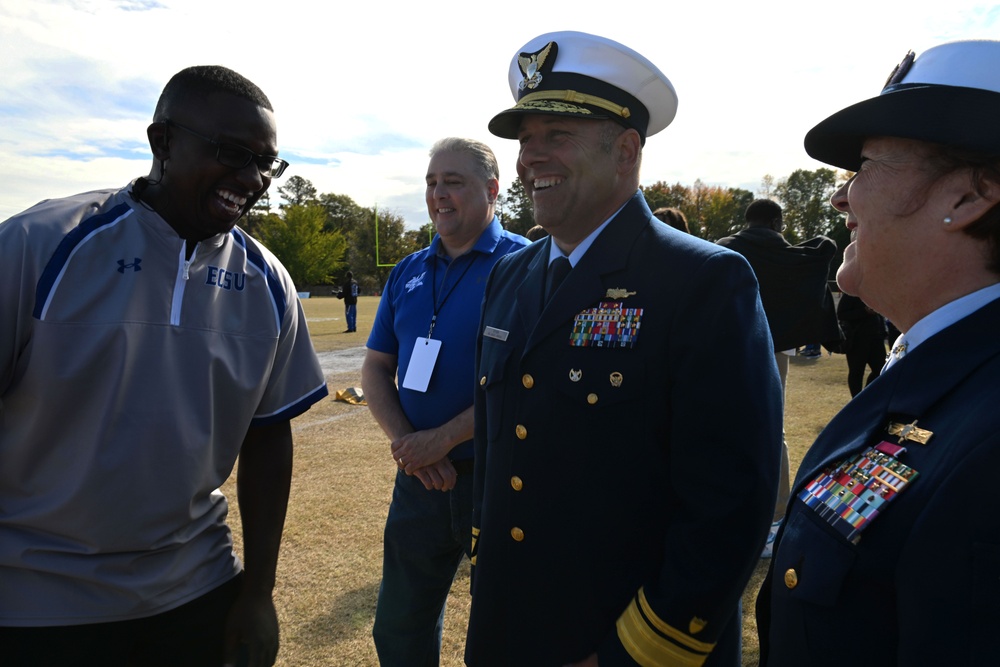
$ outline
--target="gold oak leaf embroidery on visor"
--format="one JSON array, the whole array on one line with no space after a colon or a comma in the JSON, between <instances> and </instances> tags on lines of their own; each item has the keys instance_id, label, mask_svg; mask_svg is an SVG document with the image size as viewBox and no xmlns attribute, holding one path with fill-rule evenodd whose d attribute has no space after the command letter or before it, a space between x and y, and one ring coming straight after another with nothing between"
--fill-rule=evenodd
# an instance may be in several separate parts
<instances>
[{"instance_id":1,"label":"gold oak leaf embroidery on visor","mask_svg":"<svg viewBox=\"0 0 1000 667\"><path fill-rule=\"evenodd\" d=\"M557 101L547 100L537 100L524 103L519 103L516 109L523 110L554 111L564 113L571 113L585 115L593 115L592 111L582 107Z\"/></svg>"}]
</instances>

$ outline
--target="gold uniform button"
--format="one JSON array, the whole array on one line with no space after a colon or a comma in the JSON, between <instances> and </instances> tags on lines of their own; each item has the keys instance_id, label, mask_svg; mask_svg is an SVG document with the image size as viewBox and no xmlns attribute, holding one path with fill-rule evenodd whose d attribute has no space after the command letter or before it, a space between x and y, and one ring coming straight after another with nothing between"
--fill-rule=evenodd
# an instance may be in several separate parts
<instances>
[{"instance_id":1,"label":"gold uniform button","mask_svg":"<svg viewBox=\"0 0 1000 667\"><path fill-rule=\"evenodd\" d=\"M524 533L521 529L517 527L513 527L510 532L511 536L515 541L519 542L523 541L524 537Z\"/></svg>"},{"instance_id":2,"label":"gold uniform button","mask_svg":"<svg viewBox=\"0 0 1000 667\"><path fill-rule=\"evenodd\" d=\"M784 575L784 583L788 589L794 589L798 584L798 577L796 572L793 568L789 568Z\"/></svg>"},{"instance_id":3,"label":"gold uniform button","mask_svg":"<svg viewBox=\"0 0 1000 667\"><path fill-rule=\"evenodd\" d=\"M587 400L588 404L593 405L595 405L598 401L599 400L597 394L593 393L592 393L587 396Z\"/></svg>"},{"instance_id":4,"label":"gold uniform button","mask_svg":"<svg viewBox=\"0 0 1000 667\"><path fill-rule=\"evenodd\" d=\"M511 485L514 490L518 491L522 490L523 486L523 481L517 476L513 476L511 479Z\"/></svg>"},{"instance_id":5,"label":"gold uniform button","mask_svg":"<svg viewBox=\"0 0 1000 667\"><path fill-rule=\"evenodd\" d=\"M479 381L480 386L484 386L485 385L487 381L487 377L485 375L481 377L480 382Z\"/></svg>"},{"instance_id":6,"label":"gold uniform button","mask_svg":"<svg viewBox=\"0 0 1000 667\"><path fill-rule=\"evenodd\" d=\"M517 438L522 440L526 439L527 435L527 429L522 425L517 425L515 430Z\"/></svg>"},{"instance_id":7,"label":"gold uniform button","mask_svg":"<svg viewBox=\"0 0 1000 667\"><path fill-rule=\"evenodd\" d=\"M522 377L522 383L525 388L530 389L533 387L534 383L533 377L529 374L524 374Z\"/></svg>"}]
</instances>

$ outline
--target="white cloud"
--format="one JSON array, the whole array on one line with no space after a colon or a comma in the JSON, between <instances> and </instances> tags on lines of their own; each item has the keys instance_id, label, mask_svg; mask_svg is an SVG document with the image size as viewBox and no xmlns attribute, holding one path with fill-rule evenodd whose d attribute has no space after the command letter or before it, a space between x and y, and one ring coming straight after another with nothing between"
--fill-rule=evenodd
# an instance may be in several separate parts
<instances>
[{"instance_id":1,"label":"white cloud","mask_svg":"<svg viewBox=\"0 0 1000 667\"><path fill-rule=\"evenodd\" d=\"M890 3L850 0L820 6L795 0L750 3L734 2L663 3L634 0L623 8L589 0L565 4L501 5L473 12L466 0L412 3L403 0L344 3L243 0L34 0L0 0L0 50L5 64L0 91L0 220L42 199L88 188L116 186L149 170L144 130L161 87L174 72L193 64L226 64L263 87L276 107L282 153L294 162L287 173L310 179L320 192L348 194L360 205L394 208L414 227L424 223L423 184L427 148L440 136L459 135L485 140L499 155L503 190L514 178L515 145L487 133L488 118L513 103L505 80L510 57L529 38L550 30L572 29L602 34L642 52L664 71L677 88L681 103L675 123L646 143L642 181L703 182L755 189L765 173L782 178L798 168L818 167L802 150L802 137L812 125L842 106L876 94L889 71L909 48L919 51L946 40L996 36L1000 9L970 1Z\"/></svg>"}]
</instances>

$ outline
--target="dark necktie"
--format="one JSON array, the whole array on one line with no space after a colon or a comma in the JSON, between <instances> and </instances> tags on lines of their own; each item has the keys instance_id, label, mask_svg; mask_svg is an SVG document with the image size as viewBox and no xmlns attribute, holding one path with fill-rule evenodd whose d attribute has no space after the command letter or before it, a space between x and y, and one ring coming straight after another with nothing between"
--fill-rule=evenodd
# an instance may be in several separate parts
<instances>
[{"instance_id":1,"label":"dark necktie","mask_svg":"<svg viewBox=\"0 0 1000 667\"><path fill-rule=\"evenodd\" d=\"M545 298L546 304L549 300L570 271L572 267L568 258L562 256L557 258L548 266L546 278L546 289Z\"/></svg>"}]
</instances>

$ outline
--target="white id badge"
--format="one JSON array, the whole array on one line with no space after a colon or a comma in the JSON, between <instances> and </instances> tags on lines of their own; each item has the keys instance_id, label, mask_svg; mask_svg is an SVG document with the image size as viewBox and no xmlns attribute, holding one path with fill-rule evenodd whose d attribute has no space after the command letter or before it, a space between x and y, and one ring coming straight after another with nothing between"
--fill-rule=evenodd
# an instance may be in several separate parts
<instances>
[{"instance_id":1,"label":"white id badge","mask_svg":"<svg viewBox=\"0 0 1000 667\"><path fill-rule=\"evenodd\" d=\"M406 372L402 387L421 392L426 392L441 346L441 340L418 337L415 342L412 354Z\"/></svg>"}]
</instances>

